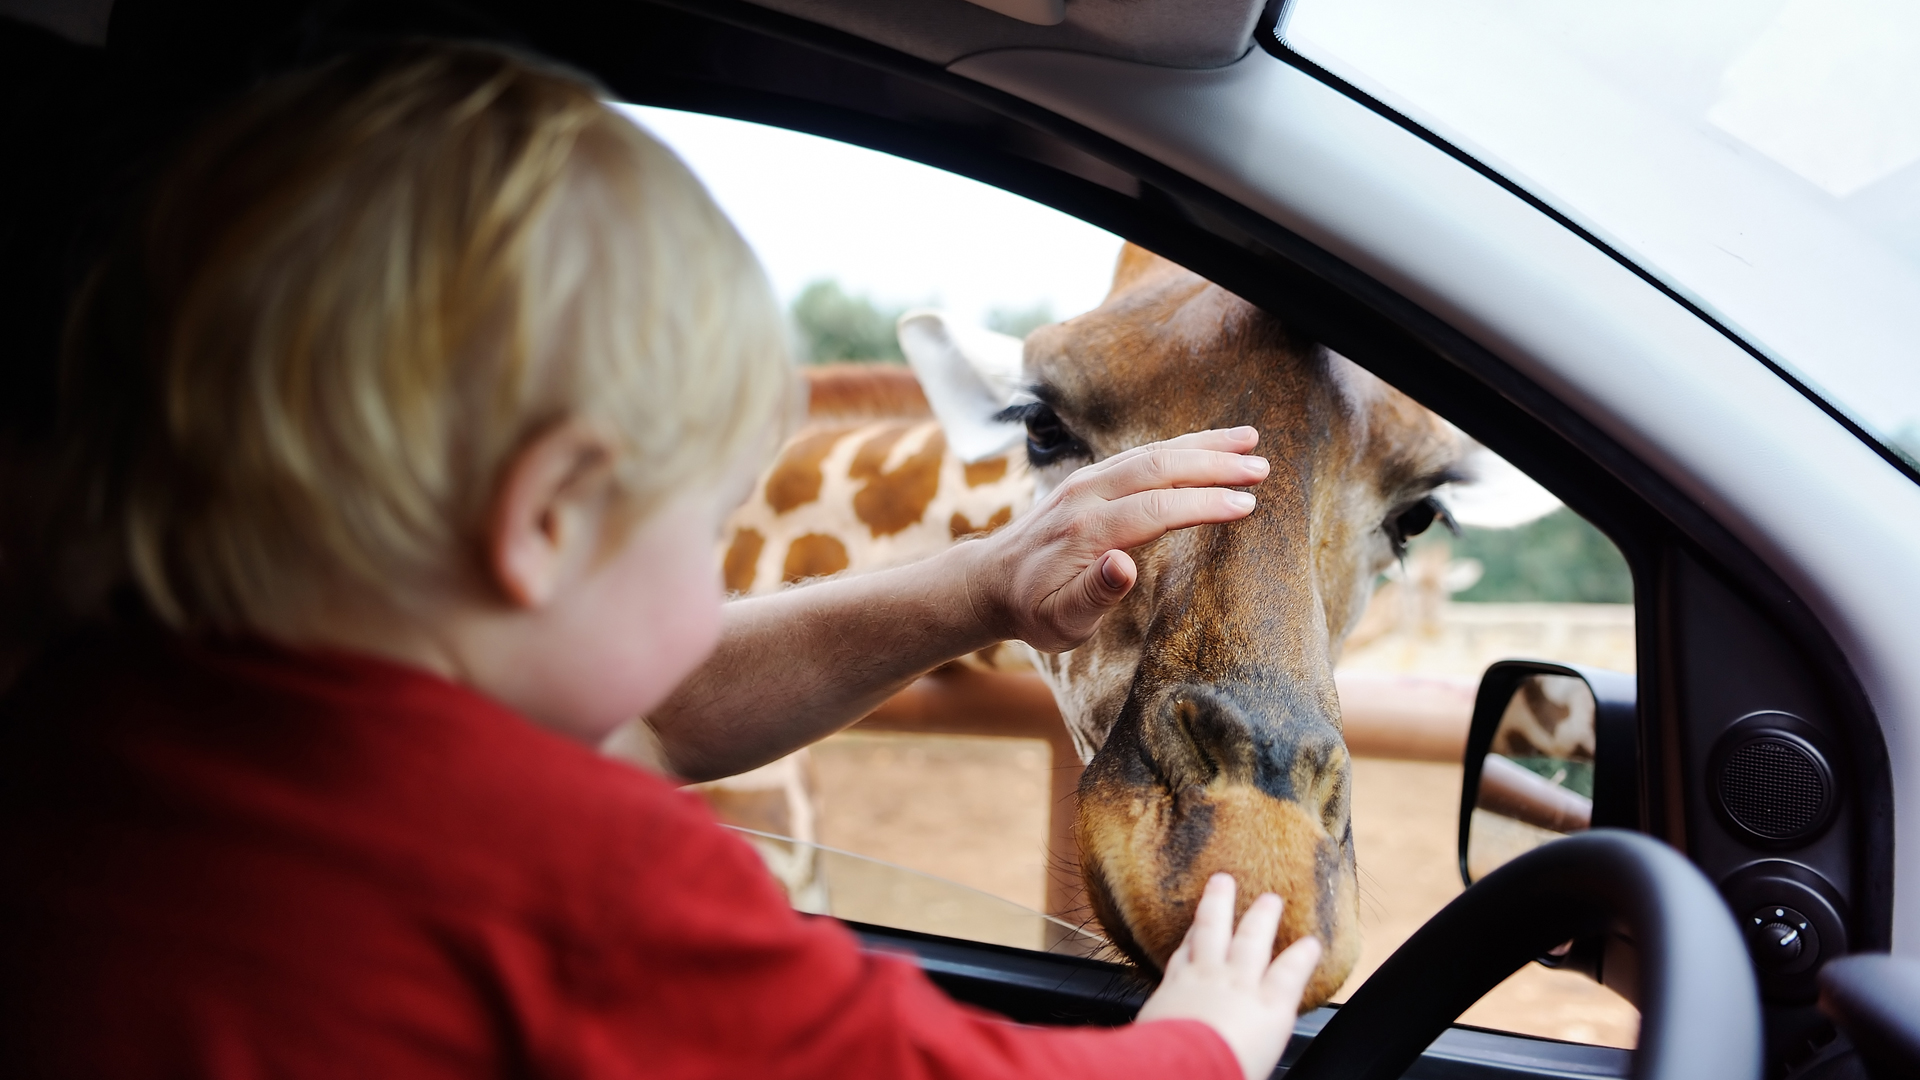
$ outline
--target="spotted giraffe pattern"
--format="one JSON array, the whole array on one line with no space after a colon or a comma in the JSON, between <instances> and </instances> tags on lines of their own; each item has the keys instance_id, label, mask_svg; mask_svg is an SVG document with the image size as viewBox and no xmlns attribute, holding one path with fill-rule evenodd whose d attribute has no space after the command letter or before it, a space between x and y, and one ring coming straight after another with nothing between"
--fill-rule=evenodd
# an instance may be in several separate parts
<instances>
[{"instance_id":1,"label":"spotted giraffe pattern","mask_svg":"<svg viewBox=\"0 0 1920 1080\"><path fill-rule=\"evenodd\" d=\"M833 365L806 369L810 398L808 422L785 444L722 531L724 585L734 595L758 595L841 572L873 570L924 559L969 537L987 534L1007 523L1031 503L1033 484L1022 453L966 464L954 456L911 371L892 365ZM809 752L804 748L752 772L693 786L723 823L817 844L818 799ZM811 849L749 837L797 909L830 911L830 899ZM996 645L966 658L967 666L1012 669L1028 666L1025 652ZM620 739L609 752L647 760Z\"/></svg>"},{"instance_id":2,"label":"spotted giraffe pattern","mask_svg":"<svg viewBox=\"0 0 1920 1080\"><path fill-rule=\"evenodd\" d=\"M847 571L880 569L927 558L963 539L992 532L1026 509L1034 488L1023 455L1009 453L969 464L950 453L945 435L920 398L917 416L844 416L850 406L838 394L825 402L841 412L823 415L817 406L805 427L785 445L746 503L731 516L722 536L722 559L726 589L737 595L761 594L807 580ZM868 377L888 388L912 375L900 369L875 368ZM822 380L843 390L848 373L831 371ZM894 406L904 412L914 407L911 399Z\"/></svg>"}]
</instances>

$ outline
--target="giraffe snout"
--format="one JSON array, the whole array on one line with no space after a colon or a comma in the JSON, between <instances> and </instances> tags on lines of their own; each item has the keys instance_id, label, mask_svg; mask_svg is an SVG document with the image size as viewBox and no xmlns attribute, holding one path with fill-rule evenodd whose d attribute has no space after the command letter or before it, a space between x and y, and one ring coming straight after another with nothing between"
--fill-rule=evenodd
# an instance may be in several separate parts
<instances>
[{"instance_id":1,"label":"giraffe snout","mask_svg":"<svg viewBox=\"0 0 1920 1080\"><path fill-rule=\"evenodd\" d=\"M1327 947L1310 996L1320 1002L1341 985L1358 956L1357 896L1349 811L1350 763L1339 734L1337 704L1314 708L1319 696L1279 680L1208 683L1194 679L1139 698L1082 778L1078 827L1091 905L1116 944L1142 965L1160 967L1186 934L1194 907L1210 876L1223 871L1235 877L1242 907L1264 892L1281 895L1285 913L1277 947L1312 933Z\"/></svg>"},{"instance_id":2,"label":"giraffe snout","mask_svg":"<svg viewBox=\"0 0 1920 1080\"><path fill-rule=\"evenodd\" d=\"M1141 744L1150 767L1172 793L1196 787L1249 786L1268 796L1298 804L1337 837L1343 824L1348 757L1335 720L1310 707L1274 708L1273 694L1245 695L1232 686L1189 684L1169 689L1143 719ZM1248 706L1247 700L1262 702L1262 706Z\"/></svg>"},{"instance_id":3,"label":"giraffe snout","mask_svg":"<svg viewBox=\"0 0 1920 1080\"><path fill-rule=\"evenodd\" d=\"M1143 742L1152 768L1172 791L1208 786L1218 781L1246 783L1253 779L1259 751L1241 708L1209 686L1188 685L1168 691L1143 725Z\"/></svg>"}]
</instances>

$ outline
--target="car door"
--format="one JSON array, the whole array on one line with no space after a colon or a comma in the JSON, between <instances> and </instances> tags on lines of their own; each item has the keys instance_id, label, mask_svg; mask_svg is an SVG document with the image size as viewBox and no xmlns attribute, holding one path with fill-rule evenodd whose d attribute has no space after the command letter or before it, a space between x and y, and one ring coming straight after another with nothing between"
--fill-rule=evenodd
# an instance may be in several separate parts
<instances>
[{"instance_id":1,"label":"car door","mask_svg":"<svg viewBox=\"0 0 1920 1080\"><path fill-rule=\"evenodd\" d=\"M1879 647L1839 635L1799 590L1830 589L1861 599L1849 626L1864 625L1874 604L1839 584L1841 549L1830 534L1796 565L1779 550L1806 516L1857 521L1862 535L1899 548L1886 510L1856 518L1840 505L1760 523L1753 507L1762 471L1792 467L1796 498L1824 493L1855 507L1866 489L1902 514L1914 507L1911 479L1718 327L1601 243L1386 111L1299 66L1259 53L1210 71L1168 69L1097 56L1005 50L961 59L936 74L908 60L867 51L866 93L838 97L771 62L756 70L757 103L724 112L795 123L796 97L822 104L814 128L997 182L1139 240L1284 315L1431 406L1539 479L1614 540L1634 571L1639 641L1641 827L1687 850L1742 909L1767 904L1752 889L1817 892L1844 928L1846 950L1883 948L1892 942L1891 770L1879 714L1859 670L1874 647L1899 649L1899 630L1887 625ZM1816 752L1847 777L1833 782L1834 816L1817 834L1763 841L1729 807L1741 782L1725 768L1754 715L1778 713L1818 728ZM1768 987L1774 1057L1798 1061L1826 1037L1804 976ZM1747 454L1773 454L1766 468L1714 462L1681 445L1723 419ZM766 18L762 40L850 43L821 29ZM962 121L963 106L929 98L935 84L985 110ZM883 59L902 73L877 96ZM1886 707L1903 692L1885 682L1873 687Z\"/></svg>"},{"instance_id":2,"label":"car door","mask_svg":"<svg viewBox=\"0 0 1920 1080\"><path fill-rule=\"evenodd\" d=\"M1902 467L1828 402L1653 269L1544 198L1380 99L1272 40L1247 48L1257 12L1245 4L1183 9L1168 20L1226 20L1203 33L1167 32L1164 56L1112 25L1071 21L1059 32L1014 26L953 0L918 13L851 5L637 4L620 7L487 3L457 9L263 8L244 16L154 3L117 5L109 41L178 102L195 102L257 69L369 33L436 32L518 41L595 73L623 100L751 119L885 150L1014 191L1129 238L1231 288L1414 396L1533 477L1609 538L1632 571L1639 712L1638 827L1675 845L1721 885L1741 918L1789 892L1803 905L1826 904L1838 925L1821 953L1913 947L1920 909L1894 905L1896 877L1920 855L1895 856L1895 824L1920 812L1920 800L1894 798L1920 774L1920 749L1906 720L1920 703L1908 615L1920 602L1910 537L1920 530L1920 494ZM1023 954L921 940L924 964L959 993L1019 1016L1121 1017L1110 973ZM1741 798L1772 798L1780 773L1729 768L1760 716L1774 716L1830 776L1818 830L1771 837L1751 828ZM1805 978L1817 962L1767 987L1770 1059L1783 1066L1804 1060L1829 1038ZM1456 1058L1519 1061L1510 1045L1459 1048Z\"/></svg>"}]
</instances>

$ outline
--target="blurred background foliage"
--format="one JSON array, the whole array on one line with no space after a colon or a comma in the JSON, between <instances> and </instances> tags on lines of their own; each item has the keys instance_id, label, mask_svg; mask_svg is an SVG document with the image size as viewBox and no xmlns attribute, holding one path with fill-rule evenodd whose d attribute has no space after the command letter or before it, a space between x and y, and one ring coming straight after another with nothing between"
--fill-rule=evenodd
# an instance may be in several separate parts
<instances>
[{"instance_id":1,"label":"blurred background foliage","mask_svg":"<svg viewBox=\"0 0 1920 1080\"><path fill-rule=\"evenodd\" d=\"M840 361L904 362L894 326L905 307L881 307L867 296L848 294L836 280L823 279L810 282L793 301L789 313L795 331L796 343L802 362L815 364Z\"/></svg>"},{"instance_id":2,"label":"blurred background foliage","mask_svg":"<svg viewBox=\"0 0 1920 1080\"><path fill-rule=\"evenodd\" d=\"M896 337L896 323L907 306L882 304L865 295L849 293L836 279L820 279L807 284L788 309L802 363L857 362L905 362ZM986 324L992 330L1022 338L1039 326L1056 321L1050 305L1042 301L1029 307L998 307L987 313Z\"/></svg>"},{"instance_id":3,"label":"blurred background foliage","mask_svg":"<svg viewBox=\"0 0 1920 1080\"><path fill-rule=\"evenodd\" d=\"M1011 336L1024 338L1032 331L1041 326L1057 321L1049 304L1043 301L1032 306L1021 308L999 307L989 311L986 320L987 328Z\"/></svg>"},{"instance_id":4,"label":"blurred background foliage","mask_svg":"<svg viewBox=\"0 0 1920 1080\"><path fill-rule=\"evenodd\" d=\"M1414 541L1415 546L1448 543L1453 559L1476 559L1483 569L1478 582L1451 597L1458 602L1529 602L1632 603L1632 578L1623 557L1610 540L1571 510L1563 507L1529 524L1510 529L1465 528L1458 538L1438 526Z\"/></svg>"}]
</instances>

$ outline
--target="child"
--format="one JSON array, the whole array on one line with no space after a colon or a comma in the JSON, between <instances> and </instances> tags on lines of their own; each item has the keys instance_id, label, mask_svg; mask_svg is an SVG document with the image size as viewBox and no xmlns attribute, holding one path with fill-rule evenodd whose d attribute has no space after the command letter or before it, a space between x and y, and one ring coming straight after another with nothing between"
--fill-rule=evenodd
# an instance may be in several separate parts
<instances>
[{"instance_id":1,"label":"child","mask_svg":"<svg viewBox=\"0 0 1920 1080\"><path fill-rule=\"evenodd\" d=\"M1270 961L1280 902L1262 896L1233 931L1232 879L1211 882L1187 940L1135 1026L1114 1031L1023 1029L952 1004L907 963L865 954L837 923L793 914L752 854L663 779L597 756L591 748L624 720L656 708L712 651L723 632L714 537L793 407L780 318L751 254L682 165L573 78L486 48L414 44L358 54L259 88L194 141L158 187L142 227L96 277L75 324L78 550L115 553L101 581L129 587L135 608L51 647L0 704L0 1074L8 1077L259 1076L1266 1076L1275 1064L1318 949L1309 939ZM968 583L984 572L1032 583L1030 607L1082 636L1134 575L1121 549L1175 527L1243 516L1250 500L1221 489L1265 475L1246 431L1204 434L1094 468L1079 490L1161 515L1090 526L1084 552L1017 533L920 571L922 622L956 654L1034 614L983 619ZM1043 524L1083 510L1058 497L1034 512Z\"/></svg>"}]
</instances>

